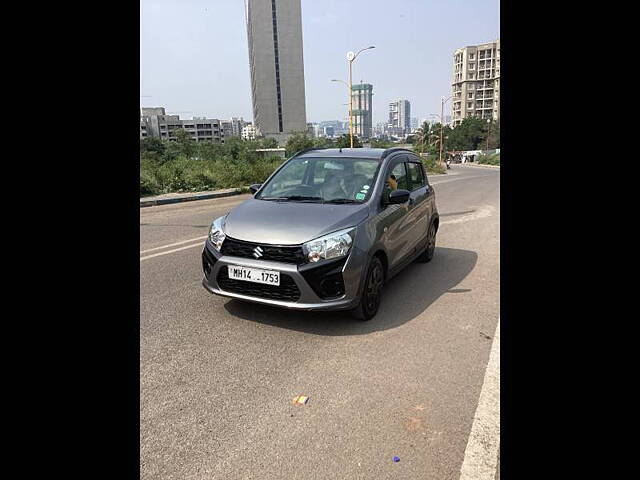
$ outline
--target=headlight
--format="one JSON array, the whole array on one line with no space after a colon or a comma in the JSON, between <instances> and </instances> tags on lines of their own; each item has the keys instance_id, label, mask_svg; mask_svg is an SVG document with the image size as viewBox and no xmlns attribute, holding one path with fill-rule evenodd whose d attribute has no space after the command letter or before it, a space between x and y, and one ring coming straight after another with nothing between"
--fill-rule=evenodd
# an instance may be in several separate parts
<instances>
[{"instance_id":1,"label":"headlight","mask_svg":"<svg viewBox=\"0 0 640 480\"><path fill-rule=\"evenodd\" d=\"M316 262L322 259L329 259L342 257L348 254L352 245L355 234L355 227L332 233L303 244L303 250L309 262Z\"/></svg>"},{"instance_id":2,"label":"headlight","mask_svg":"<svg viewBox=\"0 0 640 480\"><path fill-rule=\"evenodd\" d=\"M226 237L223 231L223 224L225 216L220 217L213 222L210 228L209 235L209 239L212 244L216 250L220 251L223 243Z\"/></svg>"}]
</instances>

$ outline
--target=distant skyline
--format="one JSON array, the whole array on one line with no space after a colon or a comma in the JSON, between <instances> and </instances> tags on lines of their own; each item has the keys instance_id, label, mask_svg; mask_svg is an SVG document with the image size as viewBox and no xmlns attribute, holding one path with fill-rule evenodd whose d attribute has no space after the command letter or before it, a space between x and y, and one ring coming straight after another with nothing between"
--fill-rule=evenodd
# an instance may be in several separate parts
<instances>
[{"instance_id":1,"label":"distant skyline","mask_svg":"<svg viewBox=\"0 0 640 480\"><path fill-rule=\"evenodd\" d=\"M455 49L494 40L500 37L499 0L397 0L393 3L381 0L302 0L302 13L307 122L330 120L347 120L347 87L330 79L347 80L348 70L346 52L373 45L377 48L361 54L353 64L354 84L362 81L373 84L373 124L387 121L390 102L404 98L411 102L412 117L422 119L440 111L440 96L451 96L452 56ZM239 117L252 121L251 93L244 0L189 0L181 3L164 0L141 0L140 49L140 107L165 106L168 113L177 113L183 118L202 116L223 119ZM445 108L445 115L450 115L450 101Z\"/></svg>"}]
</instances>

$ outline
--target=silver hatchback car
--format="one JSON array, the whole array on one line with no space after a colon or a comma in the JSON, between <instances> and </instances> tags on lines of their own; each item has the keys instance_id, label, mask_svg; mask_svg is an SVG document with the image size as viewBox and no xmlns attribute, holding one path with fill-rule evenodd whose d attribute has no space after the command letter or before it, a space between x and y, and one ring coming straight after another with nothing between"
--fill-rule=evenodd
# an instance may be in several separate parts
<instances>
[{"instance_id":1,"label":"silver hatchback car","mask_svg":"<svg viewBox=\"0 0 640 480\"><path fill-rule=\"evenodd\" d=\"M429 183L420 159L412 151L400 148L382 149L309 149L298 153L285 162L262 184L250 186L254 196L237 206L226 215L213 221L202 254L204 276L203 285L211 293L257 303L302 310L352 310L357 319L370 320L378 311L385 282L414 260L429 262L434 254L439 220L434 191Z\"/></svg>"}]
</instances>

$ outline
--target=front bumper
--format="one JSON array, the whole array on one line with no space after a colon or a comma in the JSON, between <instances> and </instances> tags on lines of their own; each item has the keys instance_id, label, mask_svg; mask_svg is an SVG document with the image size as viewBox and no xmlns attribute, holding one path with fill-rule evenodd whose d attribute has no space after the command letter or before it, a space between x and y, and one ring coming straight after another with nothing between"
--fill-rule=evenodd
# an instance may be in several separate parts
<instances>
[{"instance_id":1,"label":"front bumper","mask_svg":"<svg viewBox=\"0 0 640 480\"><path fill-rule=\"evenodd\" d=\"M203 262L204 276L202 284L209 292L218 295L263 304L298 310L343 310L357 307L359 299L359 293L363 270L366 263L366 254L354 247L347 258L341 271L344 284L344 293L336 298L324 299L319 296L305 278L299 266L291 263L259 260L230 256L226 256L215 250L207 239L203 252ZM218 282L218 274L225 275L224 269L230 265L279 271L281 275L281 284L283 275L289 276L299 291L299 297L296 301L280 300L245 294L241 291L230 291L222 287ZM318 267L322 267L328 263L319 262Z\"/></svg>"}]
</instances>

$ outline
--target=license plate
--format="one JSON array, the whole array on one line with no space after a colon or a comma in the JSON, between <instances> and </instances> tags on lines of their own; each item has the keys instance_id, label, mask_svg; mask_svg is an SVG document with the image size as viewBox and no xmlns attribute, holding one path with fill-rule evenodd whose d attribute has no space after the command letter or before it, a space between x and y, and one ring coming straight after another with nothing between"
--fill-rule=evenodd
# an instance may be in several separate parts
<instances>
[{"instance_id":1,"label":"license plate","mask_svg":"<svg viewBox=\"0 0 640 480\"><path fill-rule=\"evenodd\" d=\"M279 272L259 269L235 266L228 266L228 275L230 279L273 285L279 286L280 282Z\"/></svg>"}]
</instances>

